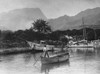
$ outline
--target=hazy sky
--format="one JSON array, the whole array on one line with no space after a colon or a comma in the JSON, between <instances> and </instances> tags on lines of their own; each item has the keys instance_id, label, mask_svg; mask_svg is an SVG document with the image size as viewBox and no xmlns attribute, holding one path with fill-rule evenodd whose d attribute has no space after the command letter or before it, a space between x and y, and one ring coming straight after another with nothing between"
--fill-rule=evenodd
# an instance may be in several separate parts
<instances>
[{"instance_id":1,"label":"hazy sky","mask_svg":"<svg viewBox=\"0 0 100 74\"><path fill-rule=\"evenodd\" d=\"M89 8L100 7L100 0L0 0L0 13L3 12L4 12L15 9L22 8L40 8L44 14L45 14L47 18L53 18L61 16L66 14L72 16L80 12L81 11L82 11Z\"/></svg>"}]
</instances>

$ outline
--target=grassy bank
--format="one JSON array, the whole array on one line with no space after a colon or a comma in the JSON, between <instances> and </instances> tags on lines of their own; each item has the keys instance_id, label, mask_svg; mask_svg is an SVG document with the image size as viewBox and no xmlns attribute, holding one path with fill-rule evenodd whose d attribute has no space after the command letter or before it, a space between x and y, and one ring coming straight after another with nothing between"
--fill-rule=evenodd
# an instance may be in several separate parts
<instances>
[{"instance_id":1,"label":"grassy bank","mask_svg":"<svg viewBox=\"0 0 100 74\"><path fill-rule=\"evenodd\" d=\"M3 49L5 48L1 49L0 50L0 55L1 55L14 54L22 53L33 52L33 50L28 47L18 48L19 47L15 48L7 48Z\"/></svg>"},{"instance_id":2,"label":"grassy bank","mask_svg":"<svg viewBox=\"0 0 100 74\"><path fill-rule=\"evenodd\" d=\"M28 52L32 52L33 50L29 48L28 44L24 42L18 42L4 41L0 41L0 55L13 54L24 53Z\"/></svg>"}]
</instances>

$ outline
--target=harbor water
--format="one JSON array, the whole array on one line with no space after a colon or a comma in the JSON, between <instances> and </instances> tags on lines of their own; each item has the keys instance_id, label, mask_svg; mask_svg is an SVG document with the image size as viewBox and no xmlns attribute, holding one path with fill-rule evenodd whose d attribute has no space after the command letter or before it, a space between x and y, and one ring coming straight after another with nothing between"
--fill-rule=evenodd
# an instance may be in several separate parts
<instances>
[{"instance_id":1,"label":"harbor water","mask_svg":"<svg viewBox=\"0 0 100 74\"><path fill-rule=\"evenodd\" d=\"M2 55L0 57L0 74L100 74L100 49L88 48L81 48L77 49L73 48L74 49L69 49L70 51L70 57L69 61L62 62L54 64L42 65L41 66L40 55L43 53L32 54L34 53L27 53L12 55L4 55L6 56Z\"/></svg>"}]
</instances>

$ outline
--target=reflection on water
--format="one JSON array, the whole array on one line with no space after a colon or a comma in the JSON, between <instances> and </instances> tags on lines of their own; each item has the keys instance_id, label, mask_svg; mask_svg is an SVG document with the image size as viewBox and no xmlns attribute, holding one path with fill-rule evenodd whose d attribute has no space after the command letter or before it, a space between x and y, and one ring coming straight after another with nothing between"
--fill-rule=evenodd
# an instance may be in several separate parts
<instances>
[{"instance_id":1,"label":"reflection on water","mask_svg":"<svg viewBox=\"0 0 100 74\"><path fill-rule=\"evenodd\" d=\"M73 48L75 49L69 49L70 53L70 57L69 61L66 61L54 64L42 65L41 66L40 55L43 53L31 54L33 53L28 53L22 54L12 55L0 56L0 74L99 74L100 72L100 49L86 48L88 49L82 48L77 48L79 49Z\"/></svg>"},{"instance_id":2,"label":"reflection on water","mask_svg":"<svg viewBox=\"0 0 100 74\"><path fill-rule=\"evenodd\" d=\"M67 66L65 67L70 66L70 63L68 59L67 61L65 61L57 63L51 64L41 65L41 72L45 72L45 74L48 74L50 70L57 68L59 68L63 66Z\"/></svg>"}]
</instances>

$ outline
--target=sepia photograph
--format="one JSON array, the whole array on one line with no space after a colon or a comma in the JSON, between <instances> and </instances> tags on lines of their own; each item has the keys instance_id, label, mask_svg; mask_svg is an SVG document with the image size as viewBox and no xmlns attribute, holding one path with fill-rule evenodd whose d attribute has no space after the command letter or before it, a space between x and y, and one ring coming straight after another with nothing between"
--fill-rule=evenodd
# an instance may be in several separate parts
<instances>
[{"instance_id":1,"label":"sepia photograph","mask_svg":"<svg viewBox=\"0 0 100 74\"><path fill-rule=\"evenodd\" d=\"M0 74L99 74L100 72L100 0L0 0Z\"/></svg>"}]
</instances>

